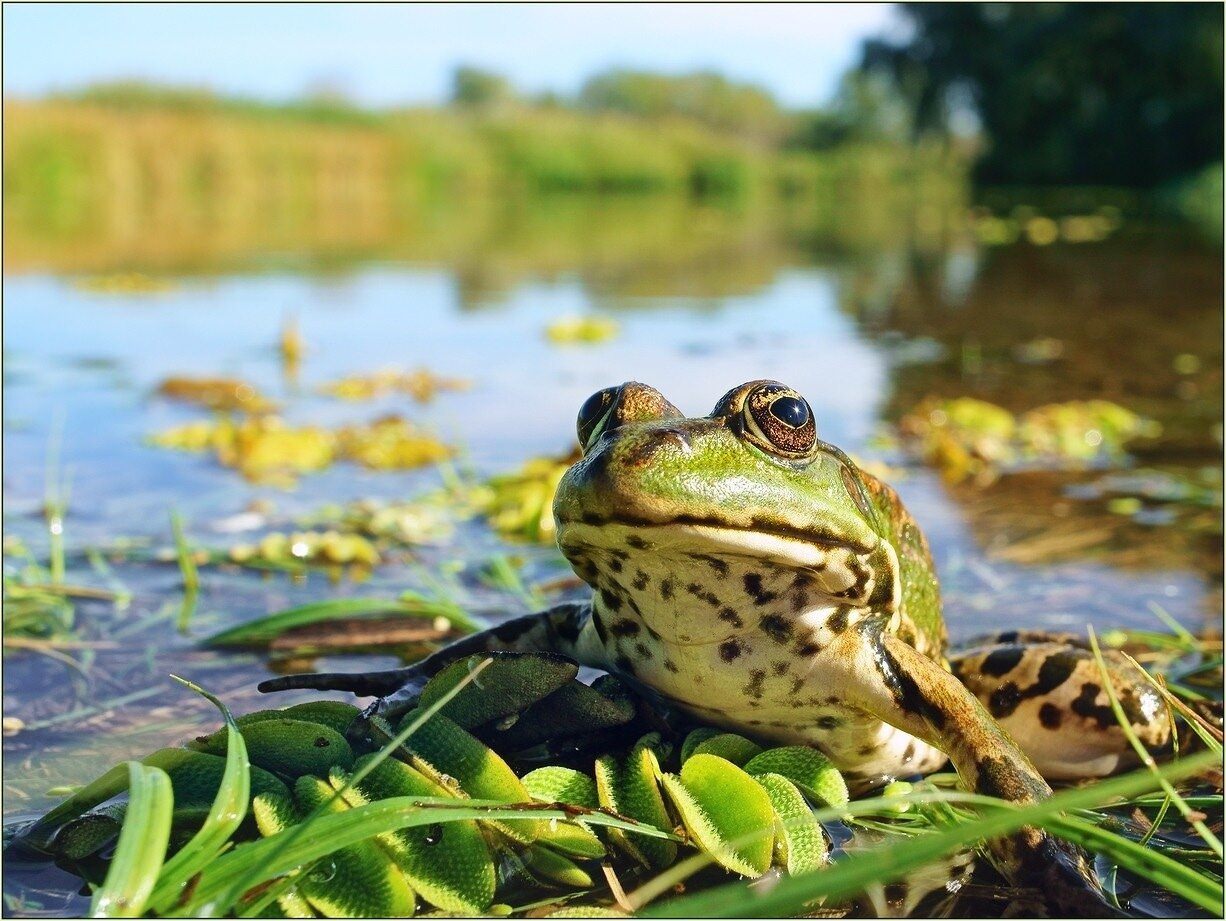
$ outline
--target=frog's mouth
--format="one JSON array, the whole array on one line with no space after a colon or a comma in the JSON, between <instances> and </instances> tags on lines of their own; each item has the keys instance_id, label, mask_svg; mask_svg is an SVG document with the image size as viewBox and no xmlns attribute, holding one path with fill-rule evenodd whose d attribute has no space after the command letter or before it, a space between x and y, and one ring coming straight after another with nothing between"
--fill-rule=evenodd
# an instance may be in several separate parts
<instances>
[{"instance_id":1,"label":"frog's mouth","mask_svg":"<svg viewBox=\"0 0 1226 921\"><path fill-rule=\"evenodd\" d=\"M667 604L676 596L695 595L713 607L737 610L786 607L796 614L831 603L886 608L896 605L897 580L889 577L897 565L892 549L882 541L871 548L784 530L745 529L704 521L644 522L605 520L598 522L559 522L558 545L579 576L598 590L621 590L641 606Z\"/></svg>"}]
</instances>

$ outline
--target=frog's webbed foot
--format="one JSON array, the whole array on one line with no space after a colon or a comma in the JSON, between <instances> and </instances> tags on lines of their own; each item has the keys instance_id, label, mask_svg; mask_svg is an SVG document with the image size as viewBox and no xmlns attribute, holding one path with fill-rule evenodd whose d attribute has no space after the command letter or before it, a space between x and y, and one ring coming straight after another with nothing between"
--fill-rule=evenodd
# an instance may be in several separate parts
<instances>
[{"instance_id":1,"label":"frog's webbed foot","mask_svg":"<svg viewBox=\"0 0 1226 921\"><path fill-rule=\"evenodd\" d=\"M282 676L261 682L256 688L262 693L271 693L290 690L307 689L325 691L345 691L360 697L372 696L383 697L394 692L413 676L414 667L379 672L339 673L310 673Z\"/></svg>"},{"instance_id":2,"label":"frog's webbed foot","mask_svg":"<svg viewBox=\"0 0 1226 921\"><path fill-rule=\"evenodd\" d=\"M1044 906L1055 912L1051 917L1098 918L1125 918L1130 916L1113 905L1106 897L1085 853L1075 845L1049 835L1039 829L1027 828L1004 841L1004 847L1013 847L1012 858L1015 868L1011 874L1018 885L1036 889Z\"/></svg>"},{"instance_id":3,"label":"frog's webbed foot","mask_svg":"<svg viewBox=\"0 0 1226 921\"><path fill-rule=\"evenodd\" d=\"M364 724L373 716L380 716L393 725L414 706L429 679L456 660L475 654L519 652L553 653L584 662L580 638L589 621L590 607L587 603L565 603L543 612L509 620L490 629L466 636L409 667L379 672L298 674L270 679L260 683L257 688L264 693L296 689L350 692L359 697L372 696L378 698L354 725Z\"/></svg>"}]
</instances>

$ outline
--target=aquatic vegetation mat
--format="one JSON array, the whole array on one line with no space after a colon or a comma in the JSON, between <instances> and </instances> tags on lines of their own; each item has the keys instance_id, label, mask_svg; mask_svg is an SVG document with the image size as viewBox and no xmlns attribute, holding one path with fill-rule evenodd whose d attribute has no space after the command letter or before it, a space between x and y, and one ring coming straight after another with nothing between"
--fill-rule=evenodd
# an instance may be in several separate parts
<instances>
[{"instance_id":1,"label":"aquatic vegetation mat","mask_svg":"<svg viewBox=\"0 0 1226 921\"><path fill-rule=\"evenodd\" d=\"M157 395L168 399L195 404L216 411L235 411L247 413L266 413L274 410L276 405L251 384L234 378L200 378L181 376L173 376L164 379L157 387Z\"/></svg>"},{"instance_id":2,"label":"aquatic vegetation mat","mask_svg":"<svg viewBox=\"0 0 1226 921\"><path fill-rule=\"evenodd\" d=\"M1127 902L1157 892L1212 913L1221 900L1221 729L1191 706L1209 701L1187 678L1221 670L1220 651L1187 635L1119 633L1103 639L1136 652L1154 668L1181 724L1207 750L1193 755L1184 740L1173 761L1056 794L1052 799L1025 807L962 791L951 772L891 784L869 798L852 799L842 776L818 750L802 746L771 747L658 710L608 675L584 685L571 661L546 654L476 655L453 663L428 682L415 707L388 720L341 701L319 700L233 718L220 702L225 724L217 731L117 766L23 830L18 840L80 873L92 890L98 916L241 914L249 916L350 917L443 913L540 916L775 916L851 910L855 900L880 907L880 885L906 876L908 914L944 913L962 895L974 912L973 846L983 838L1034 823L1102 855L1108 898ZM922 886L925 865L942 868L931 888Z\"/></svg>"},{"instance_id":3,"label":"aquatic vegetation mat","mask_svg":"<svg viewBox=\"0 0 1226 921\"><path fill-rule=\"evenodd\" d=\"M432 401L440 392L468 390L472 385L470 380L440 376L425 368L420 368L410 371L384 370L364 375L352 375L321 385L319 389L321 393L340 399L352 401L370 400L390 394L404 394L422 403Z\"/></svg>"},{"instance_id":4,"label":"aquatic vegetation mat","mask_svg":"<svg viewBox=\"0 0 1226 921\"><path fill-rule=\"evenodd\" d=\"M1074 401L1045 405L1017 415L997 405L969 397L942 400L928 398L900 419L898 427L904 441L952 482L970 479L987 483L1006 471L1029 468L1074 468L1107 464L1124 458L1129 440L1159 435L1162 427L1115 403L1103 400Z\"/></svg>"},{"instance_id":5,"label":"aquatic vegetation mat","mask_svg":"<svg viewBox=\"0 0 1226 921\"><path fill-rule=\"evenodd\" d=\"M236 420L224 417L177 426L151 435L148 440L154 446L192 452L211 452L221 465L238 470L248 480L279 485L292 485L298 476L325 469L340 460L348 460L374 470L403 470L434 464L452 456L453 448L399 416L387 416L367 424L343 426L334 430L316 426L291 426L278 416L267 415Z\"/></svg>"},{"instance_id":6,"label":"aquatic vegetation mat","mask_svg":"<svg viewBox=\"0 0 1226 921\"><path fill-rule=\"evenodd\" d=\"M617 336L620 328L617 322L609 318L597 316L566 316L553 321L546 327L545 334L548 341L560 345L573 345L596 344L610 340Z\"/></svg>"}]
</instances>

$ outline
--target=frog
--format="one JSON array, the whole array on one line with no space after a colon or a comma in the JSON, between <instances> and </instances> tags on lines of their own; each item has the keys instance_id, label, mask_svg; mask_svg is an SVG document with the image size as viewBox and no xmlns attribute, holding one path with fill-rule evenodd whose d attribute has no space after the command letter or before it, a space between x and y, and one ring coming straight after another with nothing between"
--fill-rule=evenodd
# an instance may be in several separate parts
<instances>
[{"instance_id":1,"label":"frog","mask_svg":"<svg viewBox=\"0 0 1226 921\"><path fill-rule=\"evenodd\" d=\"M409 668L362 675L287 676L263 683L261 690L306 687L347 690L377 698L368 713L394 719L413 705L427 679L458 658L476 653L554 653L605 671L699 720L766 742L810 745L824 752L850 781L866 788L891 778L930 773L951 761L966 789L1024 804L1051 796L1049 781L1107 775L1130 763L1132 749L1111 708L1094 655L1075 636L1013 630L977 638L958 651L949 647L936 570L927 540L895 490L818 436L813 408L797 390L775 380L754 380L728 390L705 417L687 417L657 389L635 381L597 391L580 407L576 429L582 456L562 477L552 504L558 548L591 592L590 600L565 603L463 638ZM1034 827L992 843L991 860L1014 885L1040 888L1065 910L1091 915L1112 914L1081 851ZM1157 750L1167 743L1169 730L1161 697L1125 659L1108 652L1110 681L1138 737Z\"/></svg>"}]
</instances>

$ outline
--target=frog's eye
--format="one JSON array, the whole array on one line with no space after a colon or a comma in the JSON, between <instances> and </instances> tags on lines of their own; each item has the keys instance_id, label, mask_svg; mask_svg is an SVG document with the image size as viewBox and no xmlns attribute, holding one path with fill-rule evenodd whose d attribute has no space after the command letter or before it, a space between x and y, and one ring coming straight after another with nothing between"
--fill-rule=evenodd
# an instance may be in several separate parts
<instances>
[{"instance_id":1,"label":"frog's eye","mask_svg":"<svg viewBox=\"0 0 1226 921\"><path fill-rule=\"evenodd\" d=\"M587 446L602 433L618 392L619 387L609 387L596 392L585 401L579 411L577 419L577 434L580 445L586 450Z\"/></svg>"},{"instance_id":2,"label":"frog's eye","mask_svg":"<svg viewBox=\"0 0 1226 921\"><path fill-rule=\"evenodd\" d=\"M780 384L771 383L763 385L747 395L744 406L745 431L763 447L777 454L795 458L808 456L816 446L817 438L814 418L809 404L796 392Z\"/></svg>"}]
</instances>

